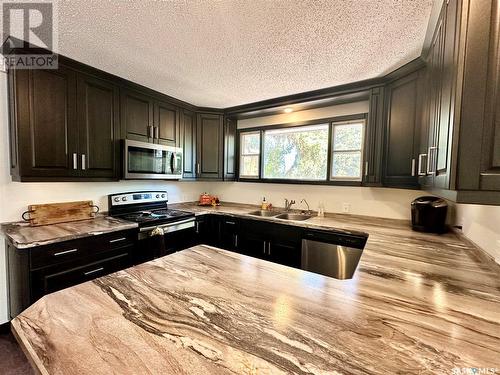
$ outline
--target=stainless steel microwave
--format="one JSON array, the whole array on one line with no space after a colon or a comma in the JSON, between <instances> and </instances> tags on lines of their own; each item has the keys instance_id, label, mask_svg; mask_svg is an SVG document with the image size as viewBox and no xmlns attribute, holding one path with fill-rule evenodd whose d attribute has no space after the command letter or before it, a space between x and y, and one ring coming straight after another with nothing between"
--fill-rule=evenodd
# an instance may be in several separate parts
<instances>
[{"instance_id":1,"label":"stainless steel microwave","mask_svg":"<svg viewBox=\"0 0 500 375\"><path fill-rule=\"evenodd\" d=\"M183 150L180 148L149 143L130 140L125 140L124 151L124 179L181 179L183 167Z\"/></svg>"}]
</instances>

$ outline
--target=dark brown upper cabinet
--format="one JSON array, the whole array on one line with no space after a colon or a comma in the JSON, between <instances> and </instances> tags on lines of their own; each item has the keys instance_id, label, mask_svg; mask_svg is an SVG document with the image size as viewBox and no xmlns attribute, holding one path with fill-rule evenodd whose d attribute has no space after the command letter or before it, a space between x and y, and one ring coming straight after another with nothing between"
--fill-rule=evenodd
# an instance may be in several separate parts
<instances>
[{"instance_id":1,"label":"dark brown upper cabinet","mask_svg":"<svg viewBox=\"0 0 500 375\"><path fill-rule=\"evenodd\" d=\"M61 63L57 70L9 70L11 158L12 175L14 180L23 181L55 181L91 179L117 179L119 167L118 122L118 89L110 82L82 73Z\"/></svg>"},{"instance_id":2,"label":"dark brown upper cabinet","mask_svg":"<svg viewBox=\"0 0 500 375\"><path fill-rule=\"evenodd\" d=\"M222 114L204 113L197 113L197 162L196 167L197 177L203 179L223 179L224 136L223 118Z\"/></svg>"},{"instance_id":3,"label":"dark brown upper cabinet","mask_svg":"<svg viewBox=\"0 0 500 375\"><path fill-rule=\"evenodd\" d=\"M499 107L500 67L499 46L500 2L496 0L473 1L467 0L451 0L443 3L429 49L425 57L427 62L426 96L421 133L420 159L419 180L422 187L430 192L461 203L473 203L500 204L500 144Z\"/></svg>"},{"instance_id":4,"label":"dark brown upper cabinet","mask_svg":"<svg viewBox=\"0 0 500 375\"><path fill-rule=\"evenodd\" d=\"M14 180L23 181L36 180L42 178L75 177L79 175L79 167L77 163L78 149L78 130L76 122L76 73L62 65L58 70L9 70L9 77L11 152L11 161L12 173Z\"/></svg>"},{"instance_id":5,"label":"dark brown upper cabinet","mask_svg":"<svg viewBox=\"0 0 500 375\"><path fill-rule=\"evenodd\" d=\"M370 90L369 105L369 112L366 131L365 140L363 175L363 184L366 186L381 186L382 155L383 150L384 112L384 86L380 87L377 87Z\"/></svg>"},{"instance_id":6,"label":"dark brown upper cabinet","mask_svg":"<svg viewBox=\"0 0 500 375\"><path fill-rule=\"evenodd\" d=\"M183 178L188 178L192 179L196 178L196 116L194 112L183 110L180 117L181 141L181 146L183 149Z\"/></svg>"},{"instance_id":7,"label":"dark brown upper cabinet","mask_svg":"<svg viewBox=\"0 0 500 375\"><path fill-rule=\"evenodd\" d=\"M179 115L179 111L177 107L173 105L163 101L156 100L154 103L154 115L153 134L155 143L174 146L180 146L180 136Z\"/></svg>"},{"instance_id":8,"label":"dark brown upper cabinet","mask_svg":"<svg viewBox=\"0 0 500 375\"><path fill-rule=\"evenodd\" d=\"M230 181L236 179L236 141L237 121L233 119L229 118L225 118L224 123L224 180Z\"/></svg>"},{"instance_id":9,"label":"dark brown upper cabinet","mask_svg":"<svg viewBox=\"0 0 500 375\"><path fill-rule=\"evenodd\" d=\"M144 94L138 91L130 89L121 89L120 94L120 100L121 102L120 109L122 132L122 137L128 139L146 142L154 142L154 99L150 96Z\"/></svg>"},{"instance_id":10,"label":"dark brown upper cabinet","mask_svg":"<svg viewBox=\"0 0 500 375\"><path fill-rule=\"evenodd\" d=\"M119 112L119 91L118 87L107 81L83 74L79 74L77 81L77 106L79 137L79 158L81 175L87 177L99 177L118 178L118 173L120 166L119 124L118 120Z\"/></svg>"},{"instance_id":11,"label":"dark brown upper cabinet","mask_svg":"<svg viewBox=\"0 0 500 375\"><path fill-rule=\"evenodd\" d=\"M385 144L383 176L383 182L385 186L390 186L406 188L413 188L418 187L417 172L417 160L419 148L420 118L420 105L421 97L420 72L416 72L397 80L389 84L386 89L386 111Z\"/></svg>"},{"instance_id":12,"label":"dark brown upper cabinet","mask_svg":"<svg viewBox=\"0 0 500 375\"><path fill-rule=\"evenodd\" d=\"M122 134L123 138L152 143L174 146L180 146L179 109L174 105L145 93L135 90L125 88L121 90L121 112Z\"/></svg>"}]
</instances>

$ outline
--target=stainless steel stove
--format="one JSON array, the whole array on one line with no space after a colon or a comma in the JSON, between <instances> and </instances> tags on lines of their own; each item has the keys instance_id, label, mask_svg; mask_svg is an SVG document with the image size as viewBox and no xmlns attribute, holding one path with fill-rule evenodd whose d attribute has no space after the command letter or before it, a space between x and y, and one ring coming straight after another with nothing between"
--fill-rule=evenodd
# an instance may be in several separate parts
<instances>
[{"instance_id":1,"label":"stainless steel stove","mask_svg":"<svg viewBox=\"0 0 500 375\"><path fill-rule=\"evenodd\" d=\"M165 191L141 191L109 195L108 198L110 216L116 217L126 220L135 222L139 224L137 263L153 259L176 251L189 246L194 237L195 219L194 213L178 210L173 210L168 208L168 193Z\"/></svg>"}]
</instances>

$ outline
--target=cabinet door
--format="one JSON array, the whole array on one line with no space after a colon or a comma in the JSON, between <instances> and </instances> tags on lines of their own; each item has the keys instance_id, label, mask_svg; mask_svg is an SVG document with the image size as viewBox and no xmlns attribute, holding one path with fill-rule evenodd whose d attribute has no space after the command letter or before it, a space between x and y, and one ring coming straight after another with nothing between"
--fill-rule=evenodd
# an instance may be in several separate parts
<instances>
[{"instance_id":1,"label":"cabinet door","mask_svg":"<svg viewBox=\"0 0 500 375\"><path fill-rule=\"evenodd\" d=\"M183 178L196 178L196 171L195 167L196 161L196 119L194 113L189 111L185 110L181 112L181 142L181 146L183 149L183 154L184 158L183 163Z\"/></svg>"},{"instance_id":2,"label":"cabinet door","mask_svg":"<svg viewBox=\"0 0 500 375\"><path fill-rule=\"evenodd\" d=\"M197 117L197 146L198 150L197 155L197 172L198 177L206 179L223 179L223 125L222 116L217 114L201 114L199 113Z\"/></svg>"},{"instance_id":3,"label":"cabinet door","mask_svg":"<svg viewBox=\"0 0 500 375\"><path fill-rule=\"evenodd\" d=\"M416 169L419 141L419 131L420 129L418 113L419 101L419 73L417 72L395 81L388 85L386 98L387 106L387 111L385 135L384 185L388 186L413 188L417 186L417 180Z\"/></svg>"},{"instance_id":4,"label":"cabinet door","mask_svg":"<svg viewBox=\"0 0 500 375\"><path fill-rule=\"evenodd\" d=\"M370 102L369 115L367 123L365 142L365 150L364 161L365 159L363 182L365 186L377 186L381 185L382 154L383 134L383 125L384 121L383 117L384 111L384 87L378 87L371 90L370 95Z\"/></svg>"},{"instance_id":5,"label":"cabinet door","mask_svg":"<svg viewBox=\"0 0 500 375\"><path fill-rule=\"evenodd\" d=\"M236 159L235 155L236 151L236 132L237 124L236 120L227 118L226 117L224 125L224 180L234 180L236 176Z\"/></svg>"},{"instance_id":6,"label":"cabinet door","mask_svg":"<svg viewBox=\"0 0 500 375\"><path fill-rule=\"evenodd\" d=\"M154 123L154 102L152 98L137 91L122 89L120 93L120 98L121 102L120 109L121 120L122 138L146 142L153 142L154 138L154 131L153 127Z\"/></svg>"},{"instance_id":7,"label":"cabinet door","mask_svg":"<svg viewBox=\"0 0 500 375\"><path fill-rule=\"evenodd\" d=\"M172 104L160 101L156 101L154 107L154 114L155 118L154 125L154 134L155 142L160 144L174 146L180 146L179 137L179 109Z\"/></svg>"},{"instance_id":8,"label":"cabinet door","mask_svg":"<svg viewBox=\"0 0 500 375\"><path fill-rule=\"evenodd\" d=\"M77 84L77 107L79 134L79 158L82 175L86 177L97 177L118 178L119 164L119 125L118 121L119 111L119 91L118 87L109 82L90 76L79 74Z\"/></svg>"},{"instance_id":9,"label":"cabinet door","mask_svg":"<svg viewBox=\"0 0 500 375\"><path fill-rule=\"evenodd\" d=\"M240 253L251 256L263 259L266 259L268 250L267 231L266 225L270 224L253 220L240 220L240 234L238 238L238 249Z\"/></svg>"},{"instance_id":10,"label":"cabinet door","mask_svg":"<svg viewBox=\"0 0 500 375\"><path fill-rule=\"evenodd\" d=\"M75 72L63 66L56 70L18 70L12 72L14 79L10 81L14 87L13 94L16 105L11 120L14 131L18 138L19 168L19 177L72 177L79 176L79 167L76 162L77 144L78 135L76 119L76 76Z\"/></svg>"},{"instance_id":11,"label":"cabinet door","mask_svg":"<svg viewBox=\"0 0 500 375\"><path fill-rule=\"evenodd\" d=\"M239 243L239 223L238 219L230 217L222 217L220 221L220 246L224 249L228 250L237 251Z\"/></svg>"},{"instance_id":12,"label":"cabinet door","mask_svg":"<svg viewBox=\"0 0 500 375\"><path fill-rule=\"evenodd\" d=\"M268 254L269 260L280 264L298 268L300 267L301 255L301 241L300 237L301 231L299 228L290 226L273 224L269 235Z\"/></svg>"}]
</instances>

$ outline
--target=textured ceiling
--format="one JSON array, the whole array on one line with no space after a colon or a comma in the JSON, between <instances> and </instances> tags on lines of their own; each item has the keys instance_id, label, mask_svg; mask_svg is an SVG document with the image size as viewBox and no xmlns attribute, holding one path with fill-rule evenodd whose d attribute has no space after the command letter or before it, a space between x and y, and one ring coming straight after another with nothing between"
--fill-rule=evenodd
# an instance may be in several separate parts
<instances>
[{"instance_id":1,"label":"textured ceiling","mask_svg":"<svg viewBox=\"0 0 500 375\"><path fill-rule=\"evenodd\" d=\"M199 106L228 107L380 76L404 64L420 55L433 0L239 0L201 1L124 1L69 0L59 2L59 50L62 54Z\"/></svg>"}]
</instances>

